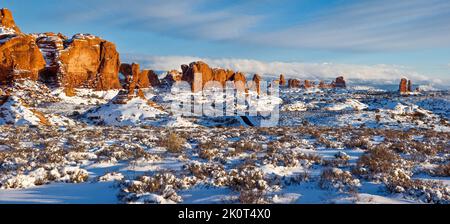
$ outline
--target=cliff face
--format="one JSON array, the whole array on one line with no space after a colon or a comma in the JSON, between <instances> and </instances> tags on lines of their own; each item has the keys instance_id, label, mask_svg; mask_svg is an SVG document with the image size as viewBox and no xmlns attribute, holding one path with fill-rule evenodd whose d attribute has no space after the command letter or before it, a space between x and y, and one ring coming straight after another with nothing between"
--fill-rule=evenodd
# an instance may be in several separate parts
<instances>
[{"instance_id":1,"label":"cliff face","mask_svg":"<svg viewBox=\"0 0 450 224\"><path fill-rule=\"evenodd\" d=\"M35 38L32 36L20 33L0 36L0 84L9 84L22 79L26 79L37 80L39 76L40 71L44 69L46 64L42 55L38 47L35 42Z\"/></svg>"},{"instance_id":2,"label":"cliff face","mask_svg":"<svg viewBox=\"0 0 450 224\"><path fill-rule=\"evenodd\" d=\"M206 83L211 81L215 81L219 82L223 86L225 86L227 81L233 81L237 84L240 80L244 86L242 87L239 86L238 89L239 90L245 89L246 78L244 74L239 72L235 72L231 70L227 70L219 68L212 69L209 65L203 62L199 61L198 62L194 62L189 65L181 65L182 72L183 70L181 79L187 82L192 85L192 90L195 92L202 90Z\"/></svg>"},{"instance_id":3,"label":"cliff face","mask_svg":"<svg viewBox=\"0 0 450 224\"><path fill-rule=\"evenodd\" d=\"M9 9L0 9L0 26L4 28L4 29L8 29L15 32L20 33L21 33L20 29L16 25L11 12Z\"/></svg>"},{"instance_id":4,"label":"cliff face","mask_svg":"<svg viewBox=\"0 0 450 224\"><path fill-rule=\"evenodd\" d=\"M118 76L120 65L119 55L114 44L95 36L78 34L73 37L72 39L65 41L65 48L59 52L59 66L57 74L60 78L62 85L77 88L81 87L92 88L96 90L102 90L117 89L121 88L120 82Z\"/></svg>"},{"instance_id":5,"label":"cliff face","mask_svg":"<svg viewBox=\"0 0 450 224\"><path fill-rule=\"evenodd\" d=\"M62 34L46 33L34 35L23 34L16 25L11 12L6 9L0 9L0 57L0 82L4 84L8 83L12 83L19 79L27 79L36 80L40 77L42 81L57 84L69 88L79 88L81 87L92 88L96 90L105 90L121 88L118 75L120 63L119 55L114 44L93 35L88 35L78 34L69 39Z\"/></svg>"}]
</instances>

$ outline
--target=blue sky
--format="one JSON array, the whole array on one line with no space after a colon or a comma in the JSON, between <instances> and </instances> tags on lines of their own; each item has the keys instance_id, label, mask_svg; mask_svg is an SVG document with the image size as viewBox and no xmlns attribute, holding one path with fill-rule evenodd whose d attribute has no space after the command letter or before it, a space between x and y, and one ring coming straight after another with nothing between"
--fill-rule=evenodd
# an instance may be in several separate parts
<instances>
[{"instance_id":1,"label":"blue sky","mask_svg":"<svg viewBox=\"0 0 450 224\"><path fill-rule=\"evenodd\" d=\"M12 10L17 24L27 33L52 31L61 32L69 36L79 32L95 34L116 43L124 60L137 60L160 69L165 69L178 63L196 59L210 60L218 66L246 69L250 72L276 65L282 66L272 72L283 72L284 68L291 68L292 73L327 74L331 75L333 68L352 77L377 76L387 79L392 76L409 76L425 79L429 78L441 82L448 82L450 76L450 0L368 0L364 1L352 0L249 0L245 1L229 0L129 0L125 1L113 0L86 0L70 1L48 0L3 0L1 6ZM312 66L310 70L305 70L305 65Z\"/></svg>"}]
</instances>

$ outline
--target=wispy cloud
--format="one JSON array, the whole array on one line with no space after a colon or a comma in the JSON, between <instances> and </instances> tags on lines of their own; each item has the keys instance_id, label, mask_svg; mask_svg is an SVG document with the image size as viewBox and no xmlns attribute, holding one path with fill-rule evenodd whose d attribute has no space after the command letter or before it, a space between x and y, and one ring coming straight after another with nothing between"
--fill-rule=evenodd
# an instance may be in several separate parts
<instances>
[{"instance_id":1,"label":"wispy cloud","mask_svg":"<svg viewBox=\"0 0 450 224\"><path fill-rule=\"evenodd\" d=\"M244 2L234 2L230 5L227 1L187 0L182 1L168 0L130 0L126 1L112 0L89 1L89 7L67 14L66 19L81 21L98 21L124 29L133 29L145 32L157 32L167 36L211 40L224 40L245 43L260 44L266 46L303 48L356 51L388 51L435 47L450 46L450 0L394 0L346 1L337 5L325 5L304 17L292 14L283 14L283 9L279 12L272 12L270 8L258 9L254 4L266 4L272 1ZM303 6L287 0L282 8L297 7L300 12ZM287 28L282 18L289 18L289 24ZM267 22L271 22L272 26L268 31ZM88 0L80 0L79 6Z\"/></svg>"},{"instance_id":2,"label":"wispy cloud","mask_svg":"<svg viewBox=\"0 0 450 224\"><path fill-rule=\"evenodd\" d=\"M89 1L90 9L83 10L83 12L73 11L65 15L66 20L103 21L107 24L116 26L122 29L136 30L144 32L157 32L165 35L183 37L190 37L211 40L235 40L247 34L250 29L260 23L264 16L262 15L251 15L240 12L236 6L225 7L220 7L213 9L208 8L212 3L212 1L202 0L186 0L182 1L172 0L131 0L127 1L115 0L99 0L95 1ZM218 1L214 3L225 2L223 1ZM81 0L81 2L86 2L86 0Z\"/></svg>"},{"instance_id":3,"label":"wispy cloud","mask_svg":"<svg viewBox=\"0 0 450 224\"><path fill-rule=\"evenodd\" d=\"M292 47L349 50L360 50L364 51L371 50L380 51L429 47L450 46L450 39L446 37L450 36L450 2L445 0L432 0L428 1L418 0L401 0L397 1L379 0L377 1L360 1L356 3L325 10L315 16L313 21L301 24L256 38L259 43L277 43L283 46Z\"/></svg>"},{"instance_id":4,"label":"wispy cloud","mask_svg":"<svg viewBox=\"0 0 450 224\"><path fill-rule=\"evenodd\" d=\"M144 67L155 70L166 71L174 69L180 70L180 65L189 63L195 61L204 61L212 67L217 67L235 70L251 74L257 73L267 77L275 77L281 74L285 74L289 77L308 79L331 79L341 75L345 76L347 79L362 80L371 80L395 83L402 77L407 77L416 81L432 81L424 75L405 67L393 65L363 65L345 64L323 63L280 62L279 61L267 62L245 59L223 58L218 59L210 58L204 58L184 56L156 56L134 55L124 55L125 61L133 61L141 63Z\"/></svg>"}]
</instances>

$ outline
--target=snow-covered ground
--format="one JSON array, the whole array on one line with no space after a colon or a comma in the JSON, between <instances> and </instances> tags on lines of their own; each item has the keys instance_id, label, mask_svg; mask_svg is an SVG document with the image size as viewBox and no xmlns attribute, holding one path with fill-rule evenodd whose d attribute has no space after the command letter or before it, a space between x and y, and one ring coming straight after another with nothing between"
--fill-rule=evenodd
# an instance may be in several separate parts
<instances>
[{"instance_id":1,"label":"snow-covered ground","mask_svg":"<svg viewBox=\"0 0 450 224\"><path fill-rule=\"evenodd\" d=\"M189 93L173 95L168 89L144 89L145 98L134 98L124 103L116 103L118 90L99 92L78 88L74 97L66 96L61 88L49 89L44 85L28 81L14 86L8 97L4 95L0 98L0 203L450 203L449 92L432 90L406 96L391 91L369 86L354 86L347 90L319 89L282 89L279 96L264 95L259 97L253 92L249 92L246 104L236 105L235 109L245 111L248 103L256 114L227 115L222 117L200 116L183 116L172 110L173 102L192 98ZM196 94L194 101L206 105L235 102L219 92L209 98ZM275 127L258 127L261 117L256 113L279 112L280 119ZM204 107L203 112L211 108Z\"/></svg>"}]
</instances>

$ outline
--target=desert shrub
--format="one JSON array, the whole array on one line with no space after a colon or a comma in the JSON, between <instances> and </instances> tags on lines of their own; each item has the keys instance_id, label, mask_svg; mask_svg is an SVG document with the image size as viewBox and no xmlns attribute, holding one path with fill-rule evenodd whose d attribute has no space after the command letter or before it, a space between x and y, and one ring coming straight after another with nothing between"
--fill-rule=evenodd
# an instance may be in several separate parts
<instances>
[{"instance_id":1,"label":"desert shrub","mask_svg":"<svg viewBox=\"0 0 450 224\"><path fill-rule=\"evenodd\" d=\"M243 190L239 192L239 197L238 199L240 204L267 204L268 202L267 197L265 191L256 189L251 189L253 190Z\"/></svg>"},{"instance_id":2,"label":"desert shrub","mask_svg":"<svg viewBox=\"0 0 450 224\"><path fill-rule=\"evenodd\" d=\"M243 165L237 169L230 170L228 177L228 183L229 187L237 191L244 191L256 189L259 190L265 190L269 187L267 182L264 178L264 173L259 169L254 166L247 165Z\"/></svg>"},{"instance_id":3,"label":"desert shrub","mask_svg":"<svg viewBox=\"0 0 450 224\"><path fill-rule=\"evenodd\" d=\"M359 158L357 162L356 168L354 171L356 174L373 176L377 174L384 174L389 173L394 170L398 168L409 168L409 163L401 158L400 156L391 150L383 146L378 146L371 149Z\"/></svg>"},{"instance_id":4,"label":"desert shrub","mask_svg":"<svg viewBox=\"0 0 450 224\"><path fill-rule=\"evenodd\" d=\"M195 162L189 164L185 166L186 171L187 170L193 175L197 178L203 180L209 177L213 179L213 183L218 186L222 186L226 184L227 180L226 181L227 174L225 171L223 166L218 164L210 163L201 163Z\"/></svg>"},{"instance_id":5,"label":"desert shrub","mask_svg":"<svg viewBox=\"0 0 450 224\"><path fill-rule=\"evenodd\" d=\"M401 193L406 196L414 198L427 203L443 203L447 204L450 203L450 187L449 187L441 182L433 181L428 181L416 179L413 179L406 173L402 170L398 169L391 172L384 180L385 185L388 191L392 193Z\"/></svg>"},{"instance_id":6,"label":"desert shrub","mask_svg":"<svg viewBox=\"0 0 450 224\"><path fill-rule=\"evenodd\" d=\"M446 163L448 164L442 164L438 166L432 170L432 175L437 176L450 177L450 163Z\"/></svg>"},{"instance_id":7,"label":"desert shrub","mask_svg":"<svg viewBox=\"0 0 450 224\"><path fill-rule=\"evenodd\" d=\"M155 194L152 196L156 197L159 196L166 200L169 200L176 203L182 202L182 198L175 192L178 190L186 187L187 183L182 179L177 178L175 175L169 172L162 172L164 173L159 173L153 176L142 176L138 177L135 181L125 181L122 183L121 190L119 197L122 201L127 202L134 202L146 197L150 193ZM150 200L145 202L151 202Z\"/></svg>"},{"instance_id":8,"label":"desert shrub","mask_svg":"<svg viewBox=\"0 0 450 224\"><path fill-rule=\"evenodd\" d=\"M240 141L234 143L233 146L235 148L236 152L240 152L251 151L258 152L262 150L262 145L259 143L251 141L244 140L240 140Z\"/></svg>"},{"instance_id":9,"label":"desert shrub","mask_svg":"<svg viewBox=\"0 0 450 224\"><path fill-rule=\"evenodd\" d=\"M168 152L175 153L181 153L184 147L185 142L186 144L186 139L178 135L177 133L173 132L171 134L170 132L166 138L167 139L161 139L160 142L160 146L161 146L166 148Z\"/></svg>"},{"instance_id":10,"label":"desert shrub","mask_svg":"<svg viewBox=\"0 0 450 224\"><path fill-rule=\"evenodd\" d=\"M319 185L322 189L336 189L343 192L356 191L356 190L360 185L360 181L352 176L352 174L348 171L342 171L341 169L335 168L325 168L320 176Z\"/></svg>"},{"instance_id":11,"label":"desert shrub","mask_svg":"<svg viewBox=\"0 0 450 224\"><path fill-rule=\"evenodd\" d=\"M347 148L357 148L366 149L370 146L370 142L368 137L364 136L359 136L361 137L352 138L344 143Z\"/></svg>"}]
</instances>

